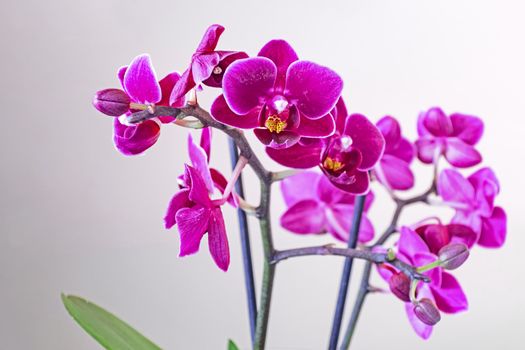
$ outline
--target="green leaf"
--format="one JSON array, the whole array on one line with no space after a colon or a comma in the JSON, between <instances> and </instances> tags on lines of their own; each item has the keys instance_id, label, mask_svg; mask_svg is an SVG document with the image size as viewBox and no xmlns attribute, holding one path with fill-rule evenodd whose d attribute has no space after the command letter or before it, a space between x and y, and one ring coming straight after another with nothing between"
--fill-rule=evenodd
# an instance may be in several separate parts
<instances>
[{"instance_id":1,"label":"green leaf","mask_svg":"<svg viewBox=\"0 0 525 350\"><path fill-rule=\"evenodd\" d=\"M228 350L239 350L238 346L230 339L228 341Z\"/></svg>"},{"instance_id":2,"label":"green leaf","mask_svg":"<svg viewBox=\"0 0 525 350\"><path fill-rule=\"evenodd\" d=\"M62 294L61 297L64 305L69 313L81 327L104 347L109 350L161 350L159 347L139 333L130 326L112 314L98 306L77 296L66 295Z\"/></svg>"}]
</instances>

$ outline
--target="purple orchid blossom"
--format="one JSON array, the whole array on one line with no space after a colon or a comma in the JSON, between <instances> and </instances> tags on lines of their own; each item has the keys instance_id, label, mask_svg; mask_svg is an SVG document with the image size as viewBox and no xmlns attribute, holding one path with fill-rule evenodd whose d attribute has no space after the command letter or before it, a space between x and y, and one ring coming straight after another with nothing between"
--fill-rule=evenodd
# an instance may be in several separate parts
<instances>
[{"instance_id":1,"label":"purple orchid blossom","mask_svg":"<svg viewBox=\"0 0 525 350\"><path fill-rule=\"evenodd\" d=\"M253 129L259 140L267 146L274 148L287 148L298 142L301 136L316 138L326 137L334 134L335 126L333 118L329 113L335 105L341 93L343 85L342 79L332 70L312 62L300 60L295 52L287 42L282 40L272 40L263 47L257 57L237 60L226 69L223 81L223 93L214 102L211 108L211 114L218 121L238 128Z\"/></svg>"},{"instance_id":2,"label":"purple orchid blossom","mask_svg":"<svg viewBox=\"0 0 525 350\"><path fill-rule=\"evenodd\" d=\"M410 168L410 164L414 158L414 147L412 143L402 136L399 122L391 116L385 116L376 123L385 140L385 150L381 159L374 169L374 173L379 182L390 189L397 190L408 190L414 186L414 176Z\"/></svg>"},{"instance_id":3,"label":"purple orchid blossom","mask_svg":"<svg viewBox=\"0 0 525 350\"><path fill-rule=\"evenodd\" d=\"M429 299L442 312L452 314L467 310L468 306L468 301L460 285L454 276L438 267L424 273L431 279L430 283L420 283L417 289L416 294L418 300L425 298ZM423 266L431 263L437 260L438 256L433 253L429 247L427 241L414 231L407 227L402 227L400 237L398 243L398 250L397 257L401 260L413 266ZM413 302L406 302L406 299L402 299L405 303L405 309L410 323L417 334L424 339L428 339L432 332L433 327L424 323L415 315ZM382 264L379 268L380 275L388 282L399 273L395 268L386 264Z\"/></svg>"},{"instance_id":4,"label":"purple orchid blossom","mask_svg":"<svg viewBox=\"0 0 525 350\"><path fill-rule=\"evenodd\" d=\"M451 165L461 168L471 167L480 163L482 159L481 154L473 147L481 139L483 132L484 126L482 121L478 117L456 113L448 116L439 107L434 107L425 112L421 113L418 119L418 130L419 138L416 143L419 159L424 163L430 164L436 161L438 156L443 155Z\"/></svg>"},{"instance_id":5,"label":"purple orchid blossom","mask_svg":"<svg viewBox=\"0 0 525 350\"><path fill-rule=\"evenodd\" d=\"M344 242L348 241L354 206L355 196L347 193L333 186L327 178L320 173L307 171L282 180L281 187L283 197L288 208L280 220L281 226L290 231L299 234L318 234L329 233L337 239ZM369 242L374 236L374 231L371 221L367 218L366 213L373 202L374 194L370 191L367 195L358 238L361 243Z\"/></svg>"},{"instance_id":6,"label":"purple orchid blossom","mask_svg":"<svg viewBox=\"0 0 525 350\"><path fill-rule=\"evenodd\" d=\"M180 99L186 95L191 89L202 84L212 87L221 87L224 73L227 67L236 60L249 57L246 53L235 51L216 51L219 39L225 28L217 23L208 27L195 52L192 56L191 63L188 69L183 73L181 78L174 87L171 93L170 101L175 101Z\"/></svg>"},{"instance_id":7,"label":"purple orchid blossom","mask_svg":"<svg viewBox=\"0 0 525 350\"><path fill-rule=\"evenodd\" d=\"M164 219L166 230L177 224L180 235L181 243L179 257L194 254L199 250L200 242L204 234L208 232L208 241L210 254L218 267L224 271L228 269L230 259L228 243L221 206L226 201L235 206L234 197L228 193L228 182L221 173L208 166L210 155L211 129L204 127L201 138L200 145L195 144L190 133L188 139L188 149L192 166L186 165L184 175L179 179L180 191L174 195L170 202ZM224 195L228 194L227 199L210 199L217 191Z\"/></svg>"},{"instance_id":8,"label":"purple orchid blossom","mask_svg":"<svg viewBox=\"0 0 525 350\"><path fill-rule=\"evenodd\" d=\"M449 169L443 170L438 179L437 187L438 193L443 199L445 203L456 209L456 213L452 220L453 223L462 224L471 227L474 232L478 235L477 243L482 246L490 248L496 248L500 247L504 244L506 236L506 214L502 207L494 206L494 200L500 189L499 183L493 171L489 168L482 168L474 173L466 179L456 170Z\"/></svg>"},{"instance_id":9,"label":"purple orchid blossom","mask_svg":"<svg viewBox=\"0 0 525 350\"><path fill-rule=\"evenodd\" d=\"M301 138L296 144L289 148L281 149L266 148L268 155L277 162L288 167L307 169L318 165L331 182L337 187L352 194L362 194L367 192L369 188L369 178L368 171L372 169L382 156L385 145L385 141L379 129L364 116L360 114L354 114L348 115L343 101L341 98L331 113L336 121L336 133L330 137L323 139Z\"/></svg>"},{"instance_id":10,"label":"purple orchid blossom","mask_svg":"<svg viewBox=\"0 0 525 350\"><path fill-rule=\"evenodd\" d=\"M161 80L157 81L156 74L151 63L149 55L145 54L135 57L129 66L125 66L119 69L118 74L122 86L125 92L130 98L131 105L130 110L122 116L125 117L135 111L132 104L155 105L169 105L168 100L172 89L175 84L180 78L179 73L171 73ZM121 123L120 118L115 118L114 123L114 143L117 149L125 155L136 155L142 153L155 144L160 136L160 127L161 123L170 123L175 119L172 117L160 117L144 121L136 125L128 125ZM180 106L184 104L184 99L173 101L172 106Z\"/></svg>"}]
</instances>

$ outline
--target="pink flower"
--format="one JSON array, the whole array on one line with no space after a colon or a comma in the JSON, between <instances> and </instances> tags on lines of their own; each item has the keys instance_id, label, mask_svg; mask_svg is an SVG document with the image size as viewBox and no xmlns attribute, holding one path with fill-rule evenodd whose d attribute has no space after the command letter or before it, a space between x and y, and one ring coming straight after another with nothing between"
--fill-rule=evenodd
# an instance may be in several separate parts
<instances>
[{"instance_id":1,"label":"pink flower","mask_svg":"<svg viewBox=\"0 0 525 350\"><path fill-rule=\"evenodd\" d=\"M288 210L280 217L281 226L290 231L299 234L318 234L329 233L339 240L347 242L349 235L354 207L355 196L347 193L333 186L326 177L319 173L308 171L282 180L281 189ZM367 196L359 234L359 242L369 242L374 237L374 229L366 214L373 201L373 194L371 191Z\"/></svg>"},{"instance_id":2,"label":"pink flower","mask_svg":"<svg viewBox=\"0 0 525 350\"><path fill-rule=\"evenodd\" d=\"M468 306L467 298L458 282L453 275L439 267L426 272L432 282L426 283L420 282L417 290L416 297L419 300L426 298L432 302L441 311L445 313L456 313L467 310ZM397 257L401 260L414 266L423 266L435 261L439 258L432 253L426 241L414 231L406 227L402 227L398 245L398 250ZM423 323L416 315L414 311L414 305L410 302L405 302L405 309L410 323L417 334L424 339L428 339L432 331L432 326ZM387 281L398 274L397 270L391 266L383 264L379 269L381 276Z\"/></svg>"},{"instance_id":3,"label":"pink flower","mask_svg":"<svg viewBox=\"0 0 525 350\"><path fill-rule=\"evenodd\" d=\"M218 190L221 194L226 187L227 181L217 170L209 168L208 163L211 137L210 130L206 128L203 132L200 145L195 144L190 134L188 141L188 147L192 166L186 165L185 172L180 182L182 189L171 199L164 219L166 228L169 229L177 224L181 242L179 257L194 254L199 250L200 242L204 234L208 232L208 239L209 251L217 266L225 272L228 268L230 259L228 242L221 208L222 200L212 200L211 196ZM228 201L234 205L233 196L230 196Z\"/></svg>"},{"instance_id":4,"label":"pink flower","mask_svg":"<svg viewBox=\"0 0 525 350\"><path fill-rule=\"evenodd\" d=\"M369 178L368 171L372 169L382 156L385 144L384 138L378 128L363 115L357 114L348 115L342 99L340 99L336 107L331 112L336 121L336 132L330 137L323 139L301 138L294 146L284 149L273 149L269 147L266 150L269 156L278 163L289 167L306 169L318 165L333 185L347 192L355 194L362 194L367 192L369 188Z\"/></svg>"},{"instance_id":5,"label":"pink flower","mask_svg":"<svg viewBox=\"0 0 525 350\"><path fill-rule=\"evenodd\" d=\"M425 112L421 113L418 120L418 130L419 138L416 142L419 159L423 162L429 164L434 162L438 156L443 155L451 165L461 168L473 166L480 163L482 159L481 154L473 147L480 139L483 133L483 122L477 117L457 113L453 114L449 117L438 107L434 107Z\"/></svg>"},{"instance_id":6,"label":"pink flower","mask_svg":"<svg viewBox=\"0 0 525 350\"><path fill-rule=\"evenodd\" d=\"M118 76L125 92L129 97L132 103L143 104L147 104L168 105L168 100L171 90L180 77L178 73L171 73L158 82L149 55L145 54L134 58L130 65L120 68L118 72ZM155 144L160 135L160 127L161 123L170 123L175 119L171 117L159 117L161 118L148 120L136 125L126 125L121 123L118 117L114 119L114 142L117 149L125 155L134 155L142 153ZM171 106L179 106L183 104L184 100L177 100ZM132 111L127 111L128 116Z\"/></svg>"},{"instance_id":7,"label":"pink flower","mask_svg":"<svg viewBox=\"0 0 525 350\"><path fill-rule=\"evenodd\" d=\"M437 224L427 224L416 228L415 232L425 241L429 249L432 253L437 255L442 248L452 243L463 243L470 249L477 241L479 235L476 233L468 226L460 224L451 224L447 225Z\"/></svg>"},{"instance_id":8,"label":"pink flower","mask_svg":"<svg viewBox=\"0 0 525 350\"><path fill-rule=\"evenodd\" d=\"M456 209L456 213L451 222L470 226L479 236L477 243L482 246L492 248L496 248L500 247L504 244L506 236L506 213L500 206L494 206L494 200L500 189L499 183L493 171L489 168L482 168L470 176L466 180L457 170L447 169L440 174L437 185L437 189L439 194L447 204Z\"/></svg>"},{"instance_id":9,"label":"pink flower","mask_svg":"<svg viewBox=\"0 0 525 350\"><path fill-rule=\"evenodd\" d=\"M402 136L399 122L391 116L385 116L376 123L385 140L385 150L380 161L373 170L377 178L382 184L391 189L398 190L407 190L413 187L414 183L414 176L410 168L410 164L414 157L414 145Z\"/></svg>"},{"instance_id":10,"label":"pink flower","mask_svg":"<svg viewBox=\"0 0 525 350\"><path fill-rule=\"evenodd\" d=\"M312 62L299 60L295 52L288 43L282 40L272 40L262 48L257 57L238 60L229 66L225 73L223 81L223 93L214 102L211 108L211 115L219 121L238 128L255 129L255 134L263 144L275 148L287 148L298 142L301 136L316 138L330 136L335 130L334 120L329 113L336 103L342 91L343 82L336 72Z\"/></svg>"},{"instance_id":11,"label":"pink flower","mask_svg":"<svg viewBox=\"0 0 525 350\"><path fill-rule=\"evenodd\" d=\"M214 24L207 29L192 58L189 68L183 73L181 78L175 85L171 94L170 101L176 101L183 97L193 88L200 85L201 83L211 87L221 87L224 73L227 67L233 62L238 59L248 57L247 53L234 51L217 51L215 50L221 35L225 30L223 26Z\"/></svg>"}]
</instances>

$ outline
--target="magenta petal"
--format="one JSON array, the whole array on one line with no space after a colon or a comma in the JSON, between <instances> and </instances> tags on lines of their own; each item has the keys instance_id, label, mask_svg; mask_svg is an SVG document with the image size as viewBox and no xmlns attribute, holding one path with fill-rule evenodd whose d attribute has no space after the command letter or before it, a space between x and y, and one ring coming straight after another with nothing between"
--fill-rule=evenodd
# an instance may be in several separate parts
<instances>
[{"instance_id":1,"label":"magenta petal","mask_svg":"<svg viewBox=\"0 0 525 350\"><path fill-rule=\"evenodd\" d=\"M219 63L220 58L218 54L214 52L195 55L191 65L191 70L193 75L193 79L197 85L201 84L204 81L209 78L212 74L214 69Z\"/></svg>"},{"instance_id":2,"label":"magenta petal","mask_svg":"<svg viewBox=\"0 0 525 350\"><path fill-rule=\"evenodd\" d=\"M208 163L210 160L211 145L212 135L212 128L210 127L205 127L201 129L201 135L199 144L201 148L205 151L207 157Z\"/></svg>"},{"instance_id":3,"label":"magenta petal","mask_svg":"<svg viewBox=\"0 0 525 350\"><path fill-rule=\"evenodd\" d=\"M224 75L223 82L223 93L226 101L231 110L237 114L243 115L248 113L256 107L261 105L265 100L273 88L276 79L277 69L275 65L269 58L257 57L238 60L231 64L227 69Z\"/></svg>"},{"instance_id":4,"label":"magenta petal","mask_svg":"<svg viewBox=\"0 0 525 350\"><path fill-rule=\"evenodd\" d=\"M351 193L357 195L366 193L369 189L369 177L368 172L356 170L349 175L345 173L341 174L339 177L335 177L329 174L324 173L327 176L334 186L346 192Z\"/></svg>"},{"instance_id":5,"label":"magenta petal","mask_svg":"<svg viewBox=\"0 0 525 350\"><path fill-rule=\"evenodd\" d=\"M185 174L186 178L189 178L190 184L190 191L189 196L190 200L203 206L210 206L211 201L210 200L208 191L205 182L200 174L198 170L191 166L185 164Z\"/></svg>"},{"instance_id":6,"label":"magenta petal","mask_svg":"<svg viewBox=\"0 0 525 350\"><path fill-rule=\"evenodd\" d=\"M317 200L318 198L317 192L318 184L322 177L322 174L311 171L306 171L287 178L281 181L281 190L285 203L289 207L300 201L309 199L313 200Z\"/></svg>"},{"instance_id":7,"label":"magenta petal","mask_svg":"<svg viewBox=\"0 0 525 350\"><path fill-rule=\"evenodd\" d=\"M441 281L441 288L434 288L431 286L432 293L435 299L436 305L442 312L449 313L455 313L468 310L468 301L461 287L455 277L446 272L442 272Z\"/></svg>"},{"instance_id":8,"label":"magenta petal","mask_svg":"<svg viewBox=\"0 0 525 350\"><path fill-rule=\"evenodd\" d=\"M124 90L126 90L124 84L124 77L127 70L128 66L124 66L120 67L117 73L118 78Z\"/></svg>"},{"instance_id":9,"label":"magenta petal","mask_svg":"<svg viewBox=\"0 0 525 350\"><path fill-rule=\"evenodd\" d=\"M302 186L297 186L298 192L302 192L305 189L310 187L315 184L317 185L317 197L322 201L326 203L332 204L341 202L345 204L353 204L356 197L343 191L334 186L328 178L319 173L315 173L317 176L316 182L312 181L309 183L305 181L300 185Z\"/></svg>"},{"instance_id":10,"label":"magenta petal","mask_svg":"<svg viewBox=\"0 0 525 350\"><path fill-rule=\"evenodd\" d=\"M242 59L250 57L246 53L242 52L230 51L215 51L219 58L219 62L215 68L220 68L218 72L211 74L208 79L202 81L203 84L208 86L217 88L222 87L222 82L224 74L229 65L231 65L235 60Z\"/></svg>"},{"instance_id":11,"label":"magenta petal","mask_svg":"<svg viewBox=\"0 0 525 350\"><path fill-rule=\"evenodd\" d=\"M446 142L445 158L448 160L451 165L461 168L470 167L478 164L482 161L482 157L480 153L472 146L464 142L458 138L448 138Z\"/></svg>"},{"instance_id":12,"label":"magenta petal","mask_svg":"<svg viewBox=\"0 0 525 350\"><path fill-rule=\"evenodd\" d=\"M256 127L259 125L258 120L259 115L259 111L256 109L252 111L245 115L239 115L233 112L229 107L225 100L224 95L221 95L216 98L211 107L210 113L212 114L213 118L225 124L236 127L246 129L251 129Z\"/></svg>"},{"instance_id":13,"label":"magenta petal","mask_svg":"<svg viewBox=\"0 0 525 350\"><path fill-rule=\"evenodd\" d=\"M224 176L217 170L213 168L210 168L210 171L213 182L216 189L222 194L223 194L227 186L228 182ZM236 209L238 206L238 204L232 192L228 197L227 202Z\"/></svg>"},{"instance_id":14,"label":"magenta petal","mask_svg":"<svg viewBox=\"0 0 525 350\"><path fill-rule=\"evenodd\" d=\"M192 76L191 69L187 69L176 83L173 88L170 95L169 104L173 106L178 106L179 101L183 100L185 96L191 89L195 87L195 83Z\"/></svg>"},{"instance_id":15,"label":"magenta petal","mask_svg":"<svg viewBox=\"0 0 525 350\"><path fill-rule=\"evenodd\" d=\"M404 161L400 159L387 154L384 154L378 166L381 167L381 172L388 183L388 187L397 190L408 190L414 186L414 176L408 164ZM378 179L382 182L383 180L379 175Z\"/></svg>"},{"instance_id":16,"label":"magenta petal","mask_svg":"<svg viewBox=\"0 0 525 350\"><path fill-rule=\"evenodd\" d=\"M405 226L401 228L401 232L398 244L399 252L407 256L412 257L419 253L429 252L429 248L420 236L414 231Z\"/></svg>"},{"instance_id":17,"label":"magenta petal","mask_svg":"<svg viewBox=\"0 0 525 350\"><path fill-rule=\"evenodd\" d=\"M178 107L184 106L185 101L183 97L178 100L174 101L170 104L169 100L173 89L176 83L180 80L181 77L178 73L174 72L169 74L158 82L161 88L162 96L161 100L156 104L158 105ZM170 118L174 119L173 117Z\"/></svg>"},{"instance_id":18,"label":"magenta petal","mask_svg":"<svg viewBox=\"0 0 525 350\"><path fill-rule=\"evenodd\" d=\"M489 248L498 248L502 246L505 242L507 229L506 226L507 220L505 211L500 207L495 207L492 214L490 218L484 218L482 221L482 227L481 232L478 243L480 245Z\"/></svg>"},{"instance_id":19,"label":"magenta petal","mask_svg":"<svg viewBox=\"0 0 525 350\"><path fill-rule=\"evenodd\" d=\"M455 113L450 116L451 121L454 129L453 135L459 138L466 143L471 145L475 145L482 137L484 128L483 121L478 117Z\"/></svg>"},{"instance_id":20,"label":"magenta petal","mask_svg":"<svg viewBox=\"0 0 525 350\"><path fill-rule=\"evenodd\" d=\"M300 234L317 233L321 233L324 231L325 223L325 216L322 209L316 200L308 200L303 200L296 203L287 209L280 219L280 223L282 227L292 232Z\"/></svg>"},{"instance_id":21,"label":"magenta petal","mask_svg":"<svg viewBox=\"0 0 525 350\"><path fill-rule=\"evenodd\" d=\"M401 129L398 121L394 118L390 116L386 116L377 121L376 125L381 132L385 140L386 146L386 150L391 150L396 148L401 139Z\"/></svg>"},{"instance_id":22,"label":"magenta petal","mask_svg":"<svg viewBox=\"0 0 525 350\"><path fill-rule=\"evenodd\" d=\"M223 216L220 208L215 208L212 212L209 222L208 237L209 251L217 266L223 271L227 271L230 261L230 255L228 241Z\"/></svg>"},{"instance_id":23,"label":"magenta petal","mask_svg":"<svg viewBox=\"0 0 525 350\"><path fill-rule=\"evenodd\" d=\"M208 164L208 160L206 152L199 146L194 142L190 132L188 135L188 151L189 155L192 165L201 176L202 180L203 180L207 190L211 195L214 190L213 182L211 176L210 170Z\"/></svg>"},{"instance_id":24,"label":"magenta petal","mask_svg":"<svg viewBox=\"0 0 525 350\"><path fill-rule=\"evenodd\" d=\"M427 325L421 321L419 319L415 314L413 310L414 306L412 303L405 303L405 309L410 323L412 327L418 336L425 340L429 338L432 332L433 328L432 326Z\"/></svg>"},{"instance_id":25,"label":"magenta petal","mask_svg":"<svg viewBox=\"0 0 525 350\"><path fill-rule=\"evenodd\" d=\"M144 53L143 55L137 56L131 63L125 73L123 81L125 89L135 103L156 103L162 99L162 92L154 70L152 66L150 56Z\"/></svg>"},{"instance_id":26,"label":"magenta petal","mask_svg":"<svg viewBox=\"0 0 525 350\"><path fill-rule=\"evenodd\" d=\"M336 204L331 207L331 209L325 209L332 212L327 215L327 227L329 232L336 238L347 243L349 237L353 216L354 206L346 204ZM365 243L373 239L374 235L374 229L372 224L366 215L362 215L358 238L358 242Z\"/></svg>"},{"instance_id":27,"label":"magenta petal","mask_svg":"<svg viewBox=\"0 0 525 350\"><path fill-rule=\"evenodd\" d=\"M449 117L445 114L441 108L436 107L429 110L424 114L423 123L425 127L432 135L437 136L450 136L453 132L453 126L451 121Z\"/></svg>"},{"instance_id":28,"label":"magenta petal","mask_svg":"<svg viewBox=\"0 0 525 350\"><path fill-rule=\"evenodd\" d=\"M176 224L176 213L182 208L191 206L192 203L189 199L189 189L183 189L174 195L170 201L166 214L164 218L165 226L166 229L170 229L172 227Z\"/></svg>"},{"instance_id":29,"label":"magenta petal","mask_svg":"<svg viewBox=\"0 0 525 350\"><path fill-rule=\"evenodd\" d=\"M442 197L445 202L464 203L469 203L473 199L475 194L473 186L457 171L452 169L445 169L439 175L437 183L437 192Z\"/></svg>"},{"instance_id":30,"label":"magenta petal","mask_svg":"<svg viewBox=\"0 0 525 350\"><path fill-rule=\"evenodd\" d=\"M270 148L281 149L285 149L290 147L296 144L300 140L300 135L294 131L290 131L286 130L279 133L274 133L265 128L255 128L254 132L257 138L266 146Z\"/></svg>"},{"instance_id":31,"label":"magenta petal","mask_svg":"<svg viewBox=\"0 0 525 350\"><path fill-rule=\"evenodd\" d=\"M478 235L481 233L483 223L481 217L475 213L471 211L457 211L451 221L452 223L465 225L469 227Z\"/></svg>"},{"instance_id":32,"label":"magenta petal","mask_svg":"<svg viewBox=\"0 0 525 350\"><path fill-rule=\"evenodd\" d=\"M435 139L431 138L419 138L415 143L417 150L418 157L423 163L428 164L434 163L433 162L437 152L441 152L441 145Z\"/></svg>"},{"instance_id":33,"label":"magenta petal","mask_svg":"<svg viewBox=\"0 0 525 350\"><path fill-rule=\"evenodd\" d=\"M296 105L300 112L309 118L316 119L328 114L335 105L339 98L343 87L343 81L337 73L330 69L308 61L296 61L289 66L286 77L286 85L285 89L287 97Z\"/></svg>"},{"instance_id":34,"label":"magenta petal","mask_svg":"<svg viewBox=\"0 0 525 350\"><path fill-rule=\"evenodd\" d=\"M335 122L332 115L328 114L318 119L312 120L304 117L300 119L300 123L298 127L295 132L302 136L307 137L319 138L331 136L335 131Z\"/></svg>"},{"instance_id":35,"label":"magenta petal","mask_svg":"<svg viewBox=\"0 0 525 350\"><path fill-rule=\"evenodd\" d=\"M214 51L218 43L220 36L224 32L225 28L218 24L213 24L208 27L199 44L197 48L196 52L205 52Z\"/></svg>"},{"instance_id":36,"label":"magenta petal","mask_svg":"<svg viewBox=\"0 0 525 350\"><path fill-rule=\"evenodd\" d=\"M487 181L491 182L496 188L496 193L499 193L500 185L498 180L494 172L491 168L485 167L478 170L467 178L470 183L478 190L482 188Z\"/></svg>"},{"instance_id":37,"label":"magenta petal","mask_svg":"<svg viewBox=\"0 0 525 350\"><path fill-rule=\"evenodd\" d=\"M385 146L385 141L379 129L364 116L359 114L352 114L347 118L345 128L344 134L348 136L352 139L352 146L358 149L362 155L362 161L358 168L360 170L369 170L375 165L382 156Z\"/></svg>"},{"instance_id":38,"label":"magenta petal","mask_svg":"<svg viewBox=\"0 0 525 350\"><path fill-rule=\"evenodd\" d=\"M385 152L403 160L409 164L410 164L413 159L415 154L414 150L414 146L411 142L404 138L402 138L395 149L389 150L388 153L385 149Z\"/></svg>"},{"instance_id":39,"label":"magenta petal","mask_svg":"<svg viewBox=\"0 0 525 350\"><path fill-rule=\"evenodd\" d=\"M211 212L209 208L200 206L196 206L191 208L182 208L177 212L176 219L181 240L179 256L184 256L196 253L199 249L200 242L204 234L207 230Z\"/></svg>"},{"instance_id":40,"label":"magenta petal","mask_svg":"<svg viewBox=\"0 0 525 350\"><path fill-rule=\"evenodd\" d=\"M334 118L336 125L336 130L339 134L343 134L346 121L348 114L344 101L342 97L340 97L331 113Z\"/></svg>"},{"instance_id":41,"label":"magenta petal","mask_svg":"<svg viewBox=\"0 0 525 350\"><path fill-rule=\"evenodd\" d=\"M450 243L462 243L466 245L470 249L478 240L478 234L469 226L464 225L460 224L450 224L446 226L448 233L450 237Z\"/></svg>"},{"instance_id":42,"label":"magenta petal","mask_svg":"<svg viewBox=\"0 0 525 350\"><path fill-rule=\"evenodd\" d=\"M160 135L160 125L154 120L149 120L134 126L128 126L121 124L117 117L114 121L114 134L113 139L116 147L123 155L136 155L142 153L155 144Z\"/></svg>"},{"instance_id":43,"label":"magenta petal","mask_svg":"<svg viewBox=\"0 0 525 350\"><path fill-rule=\"evenodd\" d=\"M258 56L262 57L266 57L273 61L277 68L277 76L276 85L282 89L284 89L286 74L288 67L294 62L298 60L298 56L291 46L284 40L273 40L269 42L259 51Z\"/></svg>"},{"instance_id":44,"label":"magenta petal","mask_svg":"<svg viewBox=\"0 0 525 350\"><path fill-rule=\"evenodd\" d=\"M306 169L311 168L318 165L320 161L320 157L322 150L322 143L310 146L305 146L301 145L299 140L299 142L288 148L282 149L278 149L267 147L266 151L270 158L282 165L293 168Z\"/></svg>"}]
</instances>

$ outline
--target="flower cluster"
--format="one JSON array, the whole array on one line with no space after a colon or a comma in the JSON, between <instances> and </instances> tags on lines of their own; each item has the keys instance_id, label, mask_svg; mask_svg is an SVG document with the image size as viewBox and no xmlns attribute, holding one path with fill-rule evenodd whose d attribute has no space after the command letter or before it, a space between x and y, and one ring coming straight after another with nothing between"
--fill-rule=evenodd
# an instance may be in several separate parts
<instances>
[{"instance_id":1,"label":"flower cluster","mask_svg":"<svg viewBox=\"0 0 525 350\"><path fill-rule=\"evenodd\" d=\"M155 144L165 124L181 124L182 118L197 117L202 128L200 143L196 143L190 133L188 140L189 162L175 182L178 190L169 203L164 220L167 229L177 226L180 237L180 257L196 253L206 232L210 253L216 265L226 272L230 262L228 237L222 211L225 203L260 216L269 213L268 204L262 198L260 207L250 206L233 188L244 167L249 164L257 171L261 165L246 141L242 130L250 130L264 146L267 155L279 165L294 169L276 180L268 180L268 171L258 171L259 178L268 188L272 181L282 180L281 189L286 207L280 218L280 224L286 230L300 235L328 233L338 241L350 242L353 212L362 209L356 238L364 251L385 254L384 262L374 261L393 294L404 302L409 321L418 335L427 339L443 313L456 313L468 309L467 298L459 283L450 271L460 266L475 246L498 248L504 244L506 235L506 214L502 207L494 205L501 186L493 170L485 166L466 177L460 172L480 164L483 158L475 147L482 137L484 127L481 118L459 113L448 115L440 108L434 107L420 114L416 126L418 138L414 141L403 135L399 121L391 116L385 116L374 123L362 114L348 111L342 96L343 80L334 70L310 61L301 59L289 43L283 40L270 40L253 58L242 51L216 51L224 27L212 24L207 30L182 75L173 72L158 80L148 55L137 56L129 65L117 70L122 89L104 89L96 94L93 103L100 112L113 117L114 144L123 155L139 155ZM219 128L235 139L242 154L229 180L209 165L212 140L211 126ZM374 194L386 193L398 207L386 232L374 242ZM400 222L400 212L405 206L419 202L447 206L453 210L449 219L436 218L431 212L416 222ZM416 183L413 167L416 160L432 166L434 171L428 191L419 196L404 198ZM204 86L216 88L218 93L207 114L196 114L196 95ZM131 117L139 113L148 114L137 123ZM446 160L445 169L440 168L442 157ZM355 203L360 196L363 209ZM193 95L186 105L187 94Z\"/></svg>"}]
</instances>

